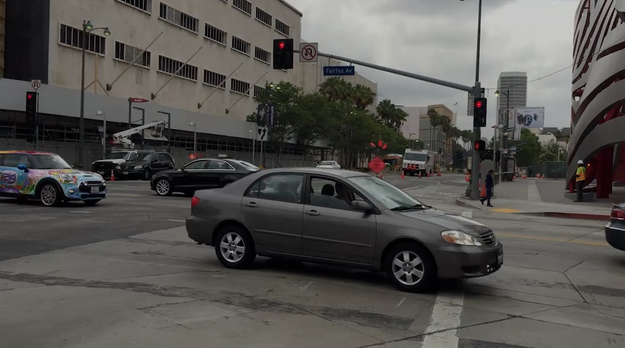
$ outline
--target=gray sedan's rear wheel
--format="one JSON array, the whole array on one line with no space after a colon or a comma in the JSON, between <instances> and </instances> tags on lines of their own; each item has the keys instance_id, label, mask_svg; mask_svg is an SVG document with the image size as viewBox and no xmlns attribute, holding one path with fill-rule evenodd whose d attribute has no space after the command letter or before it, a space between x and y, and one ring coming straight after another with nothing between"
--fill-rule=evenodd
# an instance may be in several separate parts
<instances>
[{"instance_id":1,"label":"gray sedan's rear wheel","mask_svg":"<svg viewBox=\"0 0 625 348\"><path fill-rule=\"evenodd\" d=\"M218 232L215 247L216 255L220 262L227 268L240 269L249 268L253 263L256 257L255 247L254 242L248 231L241 227L236 225L227 225Z\"/></svg>"},{"instance_id":2,"label":"gray sedan's rear wheel","mask_svg":"<svg viewBox=\"0 0 625 348\"><path fill-rule=\"evenodd\" d=\"M437 278L437 271L434 259L426 248L416 243L402 243L393 247L387 254L384 267L388 276L396 287L403 291L412 292L423 292L429 290L435 282Z\"/></svg>"}]
</instances>

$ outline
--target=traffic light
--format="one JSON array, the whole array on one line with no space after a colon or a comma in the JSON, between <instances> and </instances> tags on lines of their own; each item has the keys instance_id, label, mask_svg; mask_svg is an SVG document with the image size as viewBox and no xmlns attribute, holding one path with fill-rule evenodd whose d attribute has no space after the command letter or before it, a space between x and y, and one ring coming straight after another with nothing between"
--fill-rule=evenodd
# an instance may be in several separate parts
<instances>
[{"instance_id":1,"label":"traffic light","mask_svg":"<svg viewBox=\"0 0 625 348\"><path fill-rule=\"evenodd\" d=\"M26 105L25 109L26 115L26 123L34 129L36 125L37 119L38 92L26 92Z\"/></svg>"},{"instance_id":2,"label":"traffic light","mask_svg":"<svg viewBox=\"0 0 625 348\"><path fill-rule=\"evenodd\" d=\"M482 127L486 127L487 121L487 98L474 98L474 118L473 127L481 128Z\"/></svg>"},{"instance_id":3,"label":"traffic light","mask_svg":"<svg viewBox=\"0 0 625 348\"><path fill-rule=\"evenodd\" d=\"M486 146L485 141L483 140L476 140L474 143L474 147L475 151L481 152L485 150Z\"/></svg>"},{"instance_id":4,"label":"traffic light","mask_svg":"<svg viewBox=\"0 0 625 348\"><path fill-rule=\"evenodd\" d=\"M293 47L294 43L293 39L274 39L273 50L273 69L277 69L286 70L293 69Z\"/></svg>"}]
</instances>

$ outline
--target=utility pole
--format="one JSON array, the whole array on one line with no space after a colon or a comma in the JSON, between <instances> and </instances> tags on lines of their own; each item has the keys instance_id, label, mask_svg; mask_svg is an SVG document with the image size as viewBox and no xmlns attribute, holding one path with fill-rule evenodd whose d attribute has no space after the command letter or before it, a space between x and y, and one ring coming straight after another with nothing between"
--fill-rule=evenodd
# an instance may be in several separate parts
<instances>
[{"instance_id":1,"label":"utility pole","mask_svg":"<svg viewBox=\"0 0 625 348\"><path fill-rule=\"evenodd\" d=\"M472 93L475 98L481 97L480 68L481 33L482 2L482 0L479 0L478 9L477 47L476 60L475 87L474 85ZM479 170L480 162L480 154L473 148L472 155L472 161L471 180L467 195L468 197L470 195L471 200L479 200L480 197L479 192L479 184L480 174ZM477 127L473 127L473 133L475 138L474 141L481 139L481 128Z\"/></svg>"}]
</instances>

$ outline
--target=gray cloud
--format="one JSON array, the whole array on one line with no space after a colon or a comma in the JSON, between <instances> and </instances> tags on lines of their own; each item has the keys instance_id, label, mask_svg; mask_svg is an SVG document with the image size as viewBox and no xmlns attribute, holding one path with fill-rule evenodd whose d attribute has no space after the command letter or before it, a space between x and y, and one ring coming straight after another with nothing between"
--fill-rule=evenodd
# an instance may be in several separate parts
<instances>
[{"instance_id":1,"label":"gray cloud","mask_svg":"<svg viewBox=\"0 0 625 348\"><path fill-rule=\"evenodd\" d=\"M341 0L340 4L330 0L289 0L292 4L304 12L303 23L303 39L318 43L321 51L472 86L475 79L477 0L364 0ZM494 90L500 71L527 71L530 80L549 74L570 64L573 29L572 19L579 0L484 0L484 9L480 77L483 87L490 88L489 119L494 123L495 105ZM470 118L465 117L467 93L361 67L356 67L359 73L378 84L380 98L388 98L398 105L415 106L443 103L454 109L453 104L459 101L459 127L470 127ZM568 126L570 117L570 71L564 71L560 74L529 84L529 105L547 107L547 126Z\"/></svg>"}]
</instances>

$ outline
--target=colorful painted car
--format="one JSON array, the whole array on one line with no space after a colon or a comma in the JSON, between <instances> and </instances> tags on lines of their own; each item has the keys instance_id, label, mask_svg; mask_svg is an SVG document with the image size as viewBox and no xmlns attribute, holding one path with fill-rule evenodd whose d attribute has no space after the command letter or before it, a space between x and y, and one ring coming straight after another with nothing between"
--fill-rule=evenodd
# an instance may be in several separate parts
<instances>
[{"instance_id":1,"label":"colorful painted car","mask_svg":"<svg viewBox=\"0 0 625 348\"><path fill-rule=\"evenodd\" d=\"M74 170L62 157L53 153L28 151L0 151L0 196L37 199L47 206L57 205L64 201L81 201L89 205L94 205L102 199L106 198L107 194L106 184L102 176L96 173Z\"/></svg>"}]
</instances>

